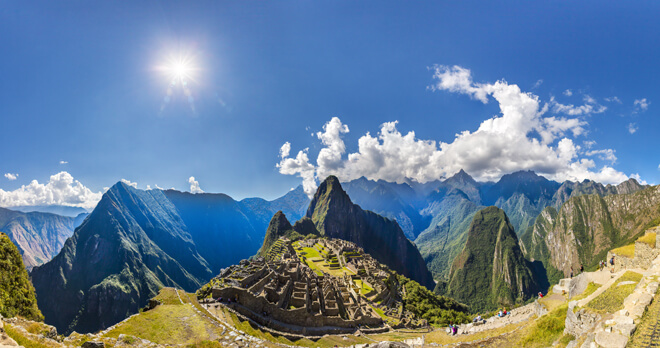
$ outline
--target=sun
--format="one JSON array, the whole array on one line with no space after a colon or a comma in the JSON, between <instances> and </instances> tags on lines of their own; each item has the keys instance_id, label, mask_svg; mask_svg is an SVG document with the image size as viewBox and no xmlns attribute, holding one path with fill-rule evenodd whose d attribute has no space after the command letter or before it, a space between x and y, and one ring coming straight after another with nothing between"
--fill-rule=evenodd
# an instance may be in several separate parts
<instances>
[{"instance_id":1,"label":"sun","mask_svg":"<svg viewBox=\"0 0 660 348\"><path fill-rule=\"evenodd\" d=\"M196 69L191 59L185 59L182 58L174 60L170 60L166 66L165 71L168 73L172 83L175 84L182 84L186 83L194 78L193 74Z\"/></svg>"}]
</instances>

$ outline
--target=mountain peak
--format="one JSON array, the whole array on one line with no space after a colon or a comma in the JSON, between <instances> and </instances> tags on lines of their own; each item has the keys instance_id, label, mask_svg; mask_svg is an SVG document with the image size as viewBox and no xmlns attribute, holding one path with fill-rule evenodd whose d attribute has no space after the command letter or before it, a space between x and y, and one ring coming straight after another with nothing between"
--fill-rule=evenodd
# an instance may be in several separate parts
<instances>
[{"instance_id":1,"label":"mountain peak","mask_svg":"<svg viewBox=\"0 0 660 348\"><path fill-rule=\"evenodd\" d=\"M461 170L446 180L445 181L446 183L449 182L473 183L476 184L478 183L466 172L462 169L459 169Z\"/></svg>"}]
</instances>

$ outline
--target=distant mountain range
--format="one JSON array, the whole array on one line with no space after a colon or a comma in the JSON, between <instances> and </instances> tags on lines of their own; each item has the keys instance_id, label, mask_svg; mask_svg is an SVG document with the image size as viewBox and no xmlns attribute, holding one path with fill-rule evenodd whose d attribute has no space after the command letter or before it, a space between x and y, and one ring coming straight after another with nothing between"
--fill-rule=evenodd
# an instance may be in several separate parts
<instances>
[{"instance_id":1,"label":"distant mountain range","mask_svg":"<svg viewBox=\"0 0 660 348\"><path fill-rule=\"evenodd\" d=\"M60 253L48 263L32 270L32 277L38 296L39 305L47 321L63 332L91 332L111 325L134 313L163 286L174 286L193 292L223 268L255 254L261 245L269 219L264 217L282 209L295 218L301 218L303 209L296 204L307 205L309 201L300 188L292 191L280 199L271 202L259 199L235 200L225 194L194 194L170 190L139 190L120 182L107 191L95 209L66 242Z\"/></svg>"},{"instance_id":2,"label":"distant mountain range","mask_svg":"<svg viewBox=\"0 0 660 348\"><path fill-rule=\"evenodd\" d=\"M521 171L505 175L497 182L480 183L462 170L446 180L420 184L412 182L399 184L362 178L343 184L352 200L365 209L374 211L384 216L397 220L407 237L415 242L436 280L447 280L452 262L461 251L467 239L468 228L476 212L487 206L493 205L502 209L506 214L516 234L523 237L539 215L545 208L551 206L557 209L571 197L594 193L602 196L635 192L645 188L632 178L618 185L605 185L591 181L558 183L547 179L530 171Z\"/></svg>"},{"instance_id":3,"label":"distant mountain range","mask_svg":"<svg viewBox=\"0 0 660 348\"><path fill-rule=\"evenodd\" d=\"M25 213L4 208L0 208L0 231L8 235L11 240L18 248L23 258L23 261L27 269L31 269L48 261L54 257L61 249L67 239L72 235L74 230L84 219L88 213L82 213L75 217L62 216L49 213L33 212Z\"/></svg>"},{"instance_id":4,"label":"distant mountain range","mask_svg":"<svg viewBox=\"0 0 660 348\"><path fill-rule=\"evenodd\" d=\"M85 209L80 207L76 207L57 205L42 205L38 206L23 206L9 207L8 209L27 213L30 212L36 212L49 213L64 216L72 217L76 217L82 214L86 214L90 212Z\"/></svg>"}]
</instances>

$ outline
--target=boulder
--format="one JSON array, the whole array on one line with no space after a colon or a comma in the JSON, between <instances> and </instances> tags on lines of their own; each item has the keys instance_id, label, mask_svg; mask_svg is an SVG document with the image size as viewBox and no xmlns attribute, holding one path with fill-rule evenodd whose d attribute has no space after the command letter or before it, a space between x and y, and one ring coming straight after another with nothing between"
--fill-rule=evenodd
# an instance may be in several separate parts
<instances>
[{"instance_id":1,"label":"boulder","mask_svg":"<svg viewBox=\"0 0 660 348\"><path fill-rule=\"evenodd\" d=\"M628 337L622 335L617 333L609 333L604 331L602 332L598 332L595 336L595 342L600 346L606 348L625 348L628 341Z\"/></svg>"}]
</instances>

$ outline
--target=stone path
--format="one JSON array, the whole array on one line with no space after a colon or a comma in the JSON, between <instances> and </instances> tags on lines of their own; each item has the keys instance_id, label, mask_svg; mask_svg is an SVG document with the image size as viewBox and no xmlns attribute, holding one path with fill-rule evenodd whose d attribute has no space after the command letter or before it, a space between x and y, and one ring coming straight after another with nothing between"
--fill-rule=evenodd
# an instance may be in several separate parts
<instances>
[{"instance_id":1,"label":"stone path","mask_svg":"<svg viewBox=\"0 0 660 348\"><path fill-rule=\"evenodd\" d=\"M474 323L471 323L459 325L458 334L471 334L488 330L496 329L508 325L518 323L522 321L528 320L535 315L540 316L547 312L543 306L536 301L527 305L516 308L512 310L505 316L500 318L500 317L495 316L488 318L484 324L475 325Z\"/></svg>"}]
</instances>

